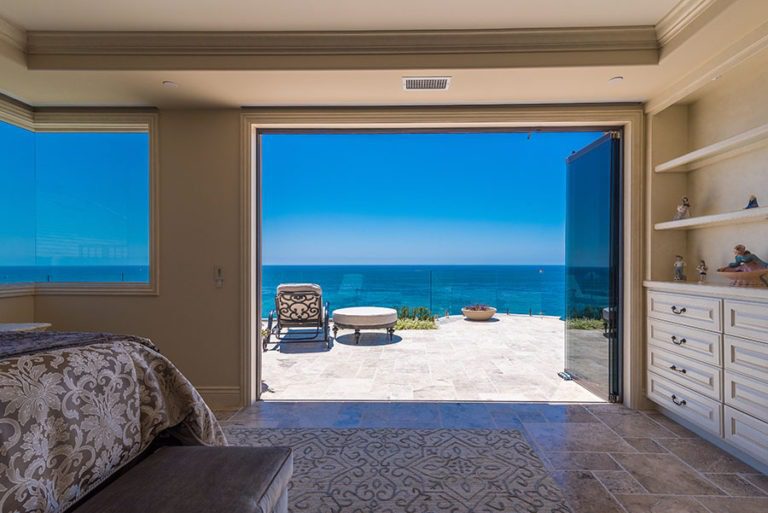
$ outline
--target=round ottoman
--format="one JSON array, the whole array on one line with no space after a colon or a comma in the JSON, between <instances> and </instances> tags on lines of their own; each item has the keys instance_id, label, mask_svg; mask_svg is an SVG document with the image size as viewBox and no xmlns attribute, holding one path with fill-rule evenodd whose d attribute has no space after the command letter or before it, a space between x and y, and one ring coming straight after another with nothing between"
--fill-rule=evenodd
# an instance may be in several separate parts
<instances>
[{"instance_id":1,"label":"round ottoman","mask_svg":"<svg viewBox=\"0 0 768 513\"><path fill-rule=\"evenodd\" d=\"M390 340L392 340L395 324L397 320L397 311L391 308L375 307L354 307L338 309L333 312L333 325L334 339L336 336L338 329L355 329L355 344L359 343L361 329L386 329Z\"/></svg>"}]
</instances>

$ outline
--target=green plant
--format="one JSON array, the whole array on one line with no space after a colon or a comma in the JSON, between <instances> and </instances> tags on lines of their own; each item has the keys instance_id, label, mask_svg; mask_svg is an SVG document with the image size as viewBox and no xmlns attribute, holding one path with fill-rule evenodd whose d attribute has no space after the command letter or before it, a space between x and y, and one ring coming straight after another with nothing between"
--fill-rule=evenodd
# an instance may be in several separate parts
<instances>
[{"instance_id":1,"label":"green plant","mask_svg":"<svg viewBox=\"0 0 768 513\"><path fill-rule=\"evenodd\" d=\"M476 304L472 305L469 305L464 307L463 309L470 311L486 311L491 309L491 307L487 305L483 304Z\"/></svg>"},{"instance_id":2,"label":"green plant","mask_svg":"<svg viewBox=\"0 0 768 513\"><path fill-rule=\"evenodd\" d=\"M437 329L437 325L434 319L429 319L425 320L421 319L407 319L401 318L396 321L395 330L414 330Z\"/></svg>"},{"instance_id":3,"label":"green plant","mask_svg":"<svg viewBox=\"0 0 768 513\"><path fill-rule=\"evenodd\" d=\"M567 319L566 324L568 329L585 330L601 330L604 328L604 324L603 320L581 317L577 318Z\"/></svg>"},{"instance_id":4,"label":"green plant","mask_svg":"<svg viewBox=\"0 0 768 513\"><path fill-rule=\"evenodd\" d=\"M398 316L399 319L408 319L426 321L432 321L434 317L430 310L426 307L422 306L412 308L411 310L408 306L404 306L399 309Z\"/></svg>"}]
</instances>

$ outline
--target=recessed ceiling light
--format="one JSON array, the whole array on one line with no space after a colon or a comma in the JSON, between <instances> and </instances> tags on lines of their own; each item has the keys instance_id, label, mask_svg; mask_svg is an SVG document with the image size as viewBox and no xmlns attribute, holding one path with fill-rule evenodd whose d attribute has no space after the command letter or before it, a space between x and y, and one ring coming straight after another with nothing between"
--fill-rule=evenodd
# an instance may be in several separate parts
<instances>
[{"instance_id":1,"label":"recessed ceiling light","mask_svg":"<svg viewBox=\"0 0 768 513\"><path fill-rule=\"evenodd\" d=\"M624 79L624 77L619 75L618 75L609 79L608 82L614 84L622 82Z\"/></svg>"},{"instance_id":2,"label":"recessed ceiling light","mask_svg":"<svg viewBox=\"0 0 768 513\"><path fill-rule=\"evenodd\" d=\"M177 88L178 86L179 85L175 82L166 80L167 81L162 81L161 85L165 88Z\"/></svg>"}]
</instances>

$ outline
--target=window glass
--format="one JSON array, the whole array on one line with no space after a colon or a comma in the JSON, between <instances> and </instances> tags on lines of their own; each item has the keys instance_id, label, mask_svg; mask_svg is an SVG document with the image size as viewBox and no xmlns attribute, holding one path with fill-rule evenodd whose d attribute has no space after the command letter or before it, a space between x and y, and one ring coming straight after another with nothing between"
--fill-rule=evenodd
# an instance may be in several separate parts
<instances>
[{"instance_id":1,"label":"window glass","mask_svg":"<svg viewBox=\"0 0 768 513\"><path fill-rule=\"evenodd\" d=\"M34 152L35 136L34 132L0 121L0 283L22 283L35 281L35 183Z\"/></svg>"},{"instance_id":2,"label":"window glass","mask_svg":"<svg viewBox=\"0 0 768 513\"><path fill-rule=\"evenodd\" d=\"M0 128L0 185L3 191L3 201L0 210L4 221L0 227L0 279L1 283L38 282L122 282L149 283L149 229L150 225L149 190L149 133L32 132L4 123Z\"/></svg>"}]
</instances>

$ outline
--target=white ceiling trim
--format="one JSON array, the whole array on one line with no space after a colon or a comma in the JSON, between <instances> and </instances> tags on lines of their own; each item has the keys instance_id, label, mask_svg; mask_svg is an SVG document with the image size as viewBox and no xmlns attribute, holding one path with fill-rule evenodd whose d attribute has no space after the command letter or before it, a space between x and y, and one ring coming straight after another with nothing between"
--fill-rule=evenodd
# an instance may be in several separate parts
<instances>
[{"instance_id":1,"label":"white ceiling trim","mask_svg":"<svg viewBox=\"0 0 768 513\"><path fill-rule=\"evenodd\" d=\"M488 57L477 66L514 67L516 62L508 56L522 55L562 54L560 61L542 57L543 65L582 65L577 54L590 54L589 64L594 66L596 57L601 55L604 64L656 64L658 60L658 46L655 28L648 26L634 27L478 30L398 31L335 32L65 32L33 31L28 33L28 65L32 69L158 69L177 56L183 58L171 65L171 69L267 69L271 66L292 66L291 61L276 61L274 57L367 56L385 57L430 55L501 56L497 66ZM354 67L371 66L357 58ZM100 59L122 55L123 59ZM271 58L260 62L257 57Z\"/></svg>"},{"instance_id":2,"label":"white ceiling trim","mask_svg":"<svg viewBox=\"0 0 768 513\"><path fill-rule=\"evenodd\" d=\"M26 31L13 25L2 18L0 18L0 44L7 44L18 50L26 51L27 43L27 35Z\"/></svg>"},{"instance_id":3,"label":"white ceiling trim","mask_svg":"<svg viewBox=\"0 0 768 513\"><path fill-rule=\"evenodd\" d=\"M659 45L663 47L669 43L702 14L720 0L682 0L655 25Z\"/></svg>"}]
</instances>

